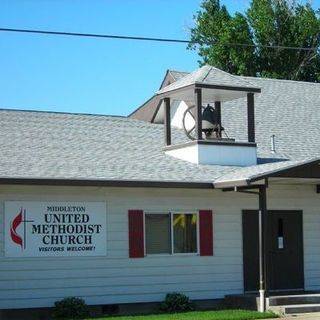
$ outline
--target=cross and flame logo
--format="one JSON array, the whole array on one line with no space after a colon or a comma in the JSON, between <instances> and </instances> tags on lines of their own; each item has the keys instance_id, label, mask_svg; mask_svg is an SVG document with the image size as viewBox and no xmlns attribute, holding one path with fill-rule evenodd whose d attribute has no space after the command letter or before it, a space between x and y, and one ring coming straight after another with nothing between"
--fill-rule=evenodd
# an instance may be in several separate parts
<instances>
[{"instance_id":1,"label":"cross and flame logo","mask_svg":"<svg viewBox=\"0 0 320 320\"><path fill-rule=\"evenodd\" d=\"M17 229L22 222L23 209L22 207L20 211L18 214L13 220L11 223L10 229L10 233L12 241L17 244L21 246L22 249L23 247L23 240L21 236L17 233Z\"/></svg>"},{"instance_id":2,"label":"cross and flame logo","mask_svg":"<svg viewBox=\"0 0 320 320\"><path fill-rule=\"evenodd\" d=\"M26 247L26 223L29 222L33 222L33 220L27 220L26 215L26 209L25 209L21 207L20 211L14 218L11 222L10 227L10 235L13 242L21 247L23 251ZM18 227L22 224L20 223L23 223L23 235L21 236L17 231Z\"/></svg>"}]
</instances>

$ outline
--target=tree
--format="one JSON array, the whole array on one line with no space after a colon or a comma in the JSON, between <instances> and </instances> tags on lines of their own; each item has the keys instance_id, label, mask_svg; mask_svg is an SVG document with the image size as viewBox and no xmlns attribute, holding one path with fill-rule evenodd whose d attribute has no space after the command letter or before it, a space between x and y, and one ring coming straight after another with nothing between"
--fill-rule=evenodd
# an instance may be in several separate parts
<instances>
[{"instance_id":1,"label":"tree","mask_svg":"<svg viewBox=\"0 0 320 320\"><path fill-rule=\"evenodd\" d=\"M197 50L201 58L200 65L211 64L228 72L239 75L256 76L316 82L320 82L320 10L316 11L308 4L298 4L293 0L252 0L248 9L244 14L238 13L231 15L225 6L220 4L220 0L204 0L201 5L201 9L195 15L195 27L191 29L191 41L187 48ZM311 50L292 50L284 47L307 48Z\"/></svg>"}]
</instances>

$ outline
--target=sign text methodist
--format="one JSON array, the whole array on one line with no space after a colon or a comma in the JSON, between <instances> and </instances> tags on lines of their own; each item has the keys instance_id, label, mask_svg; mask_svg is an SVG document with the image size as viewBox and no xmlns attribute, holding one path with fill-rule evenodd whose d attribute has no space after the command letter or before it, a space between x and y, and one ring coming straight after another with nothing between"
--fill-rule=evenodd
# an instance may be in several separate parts
<instances>
[{"instance_id":1,"label":"sign text methodist","mask_svg":"<svg viewBox=\"0 0 320 320\"><path fill-rule=\"evenodd\" d=\"M9 257L30 257L53 256L97 256L106 254L106 202L45 202L23 201L5 201L5 255Z\"/></svg>"}]
</instances>

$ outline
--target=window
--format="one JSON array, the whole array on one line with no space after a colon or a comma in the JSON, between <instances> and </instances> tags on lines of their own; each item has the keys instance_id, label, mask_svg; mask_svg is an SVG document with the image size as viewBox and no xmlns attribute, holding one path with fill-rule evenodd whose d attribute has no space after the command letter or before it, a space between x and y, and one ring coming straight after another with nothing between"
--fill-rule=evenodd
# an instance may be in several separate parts
<instances>
[{"instance_id":1,"label":"window","mask_svg":"<svg viewBox=\"0 0 320 320\"><path fill-rule=\"evenodd\" d=\"M173 223L173 253L197 253L197 214L174 214L172 219Z\"/></svg>"},{"instance_id":2,"label":"window","mask_svg":"<svg viewBox=\"0 0 320 320\"><path fill-rule=\"evenodd\" d=\"M284 249L284 235L283 224L283 220L284 219L280 218L278 220L278 249Z\"/></svg>"},{"instance_id":3,"label":"window","mask_svg":"<svg viewBox=\"0 0 320 320\"><path fill-rule=\"evenodd\" d=\"M197 245L198 237L198 215L194 213L145 213L145 246L146 254L181 254L198 253L198 243Z\"/></svg>"},{"instance_id":4,"label":"window","mask_svg":"<svg viewBox=\"0 0 320 320\"><path fill-rule=\"evenodd\" d=\"M171 243L170 220L170 214L145 214L146 250L146 254L160 254L171 253Z\"/></svg>"}]
</instances>

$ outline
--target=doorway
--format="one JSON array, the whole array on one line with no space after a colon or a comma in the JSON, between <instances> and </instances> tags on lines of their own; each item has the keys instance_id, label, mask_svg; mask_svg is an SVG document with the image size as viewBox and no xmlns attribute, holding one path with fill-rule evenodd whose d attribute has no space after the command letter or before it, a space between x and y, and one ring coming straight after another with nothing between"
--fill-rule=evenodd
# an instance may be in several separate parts
<instances>
[{"instance_id":1,"label":"doorway","mask_svg":"<svg viewBox=\"0 0 320 320\"><path fill-rule=\"evenodd\" d=\"M302 211L287 211L268 211L267 234L267 252L266 256L267 262L267 273L268 289L272 291L303 290L304 286L303 251L303 242ZM254 210L246 210L242 212L243 235L243 246L244 288L245 292L251 292L258 291L259 287L259 256L258 211Z\"/></svg>"}]
</instances>

